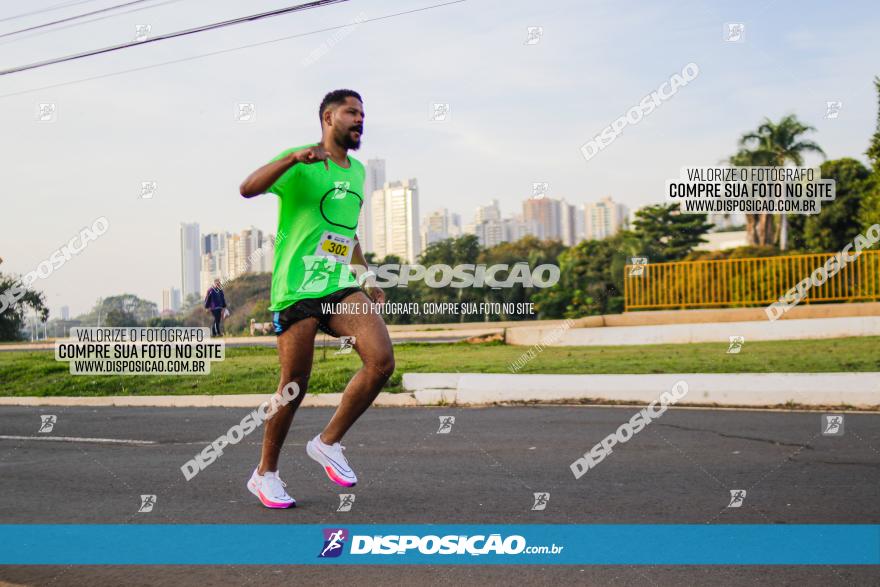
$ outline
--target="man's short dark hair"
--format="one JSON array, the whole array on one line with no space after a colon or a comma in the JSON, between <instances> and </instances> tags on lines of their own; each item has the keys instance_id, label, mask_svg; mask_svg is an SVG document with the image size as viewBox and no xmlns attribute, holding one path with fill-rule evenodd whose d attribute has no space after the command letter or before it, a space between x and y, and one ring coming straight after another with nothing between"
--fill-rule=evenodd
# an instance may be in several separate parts
<instances>
[{"instance_id":1,"label":"man's short dark hair","mask_svg":"<svg viewBox=\"0 0 880 587\"><path fill-rule=\"evenodd\" d=\"M323 112L331 105L336 105L343 104L348 97L353 97L363 102L362 98L358 92L348 89L337 89L326 94L321 103L319 109L319 120L323 121Z\"/></svg>"}]
</instances>

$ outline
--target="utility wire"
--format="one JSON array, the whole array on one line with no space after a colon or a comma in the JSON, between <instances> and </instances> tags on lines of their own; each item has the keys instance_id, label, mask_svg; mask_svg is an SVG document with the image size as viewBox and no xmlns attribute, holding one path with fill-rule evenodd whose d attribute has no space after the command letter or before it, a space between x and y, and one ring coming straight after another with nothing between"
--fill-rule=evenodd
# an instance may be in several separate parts
<instances>
[{"instance_id":1,"label":"utility wire","mask_svg":"<svg viewBox=\"0 0 880 587\"><path fill-rule=\"evenodd\" d=\"M16 35L22 33L53 26L57 24L61 24L102 13L107 12L135 4L139 4L152 0L133 0L129 2L117 5L111 6L85 13L68 17L18 30L0 34L0 38Z\"/></svg>"},{"instance_id":2,"label":"utility wire","mask_svg":"<svg viewBox=\"0 0 880 587\"><path fill-rule=\"evenodd\" d=\"M46 8L3 18L0 18L0 22L4 22L24 17L52 11L72 6L93 2L96 0L81 0L77 1L57 4Z\"/></svg>"},{"instance_id":3,"label":"utility wire","mask_svg":"<svg viewBox=\"0 0 880 587\"><path fill-rule=\"evenodd\" d=\"M63 26L59 26L49 30L44 30L36 32L17 38L0 41L0 45L14 43L23 40L52 33L59 31L116 17L131 13L154 9L165 5L181 1L182 0L167 0L154 4L137 8L133 8L118 13L101 16L84 21L78 22L73 22Z\"/></svg>"},{"instance_id":4,"label":"utility wire","mask_svg":"<svg viewBox=\"0 0 880 587\"><path fill-rule=\"evenodd\" d=\"M453 0L451 1L363 20L358 23L349 23L282 37L278 38L202 54L114 72L89 77L0 95L0 98L5 98L92 81L169 65L185 62L256 47L344 28L364 23L384 20L403 15L420 12L465 2L468 0Z\"/></svg>"},{"instance_id":5,"label":"utility wire","mask_svg":"<svg viewBox=\"0 0 880 587\"><path fill-rule=\"evenodd\" d=\"M147 44L221 28L281 15L345 2L350 0L316 0L312 2L219 22L157 36L140 41L135 41L87 51L80 53L34 63L0 71L1 76L74 60L124 49L137 45Z\"/></svg>"}]
</instances>

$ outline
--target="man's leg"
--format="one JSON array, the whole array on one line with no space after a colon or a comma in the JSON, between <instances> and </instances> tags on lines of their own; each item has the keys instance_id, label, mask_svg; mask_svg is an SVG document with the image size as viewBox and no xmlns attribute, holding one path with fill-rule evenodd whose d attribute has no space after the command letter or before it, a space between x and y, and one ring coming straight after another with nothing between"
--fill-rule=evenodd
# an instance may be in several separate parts
<instances>
[{"instance_id":1,"label":"man's leg","mask_svg":"<svg viewBox=\"0 0 880 587\"><path fill-rule=\"evenodd\" d=\"M311 371L314 348L314 340L318 323L316 318L306 318L293 324L283 333L277 337L277 345L281 369L281 374L278 389L279 393L289 382L295 382L299 387L299 394L294 400L279 409L273 417L266 421L265 426L261 457L258 473L262 475L267 471L277 471L280 451L293 420L294 414L305 396Z\"/></svg>"},{"instance_id":2,"label":"man's leg","mask_svg":"<svg viewBox=\"0 0 880 587\"><path fill-rule=\"evenodd\" d=\"M363 366L351 379L345 389L339 406L328 424L320 435L320 440L328 445L339 442L353 424L373 402L395 369L395 363L391 341L385 323L379 314L366 313L334 314L329 321L330 328L341 336L355 336L354 348L361 358ZM371 302L364 292L355 292L343 299L342 303L360 307Z\"/></svg>"},{"instance_id":3,"label":"man's leg","mask_svg":"<svg viewBox=\"0 0 880 587\"><path fill-rule=\"evenodd\" d=\"M216 309L212 309L213 322L212 327L212 336L220 336L220 319L222 310Z\"/></svg>"}]
</instances>

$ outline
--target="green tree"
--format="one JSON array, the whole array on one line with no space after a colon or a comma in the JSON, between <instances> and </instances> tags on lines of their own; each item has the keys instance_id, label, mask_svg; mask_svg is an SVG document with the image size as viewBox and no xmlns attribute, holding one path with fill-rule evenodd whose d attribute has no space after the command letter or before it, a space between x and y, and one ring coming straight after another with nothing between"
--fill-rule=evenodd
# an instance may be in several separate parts
<instances>
[{"instance_id":1,"label":"green tree","mask_svg":"<svg viewBox=\"0 0 880 587\"><path fill-rule=\"evenodd\" d=\"M45 304L44 294L23 285L20 278L0 273L0 300L0 340L5 341L21 340L21 331L25 321L28 309L37 313L40 321L44 322L48 319L49 311Z\"/></svg>"},{"instance_id":2,"label":"green tree","mask_svg":"<svg viewBox=\"0 0 880 587\"><path fill-rule=\"evenodd\" d=\"M766 235L773 234L773 216L768 214L763 215L753 214L745 214L747 239L750 244L760 246L756 244L767 240ZM728 161L731 165L741 167L766 166L772 166L769 153L762 151L751 151L747 149L741 149L734 155L730 157Z\"/></svg>"},{"instance_id":3,"label":"green tree","mask_svg":"<svg viewBox=\"0 0 880 587\"><path fill-rule=\"evenodd\" d=\"M801 122L793 115L787 115L778 122L773 122L768 118L754 131L742 135L739 142L740 146L755 153L755 160L766 161L768 166L784 167L788 162L800 167L804 164L803 156L807 153L814 153L824 157L826 153L814 142L801 137L806 133L815 131L815 128ZM787 221L785 215L782 216L782 221L775 230L772 215L762 213L757 220L757 229L754 234L757 240L748 242L754 245L767 245L779 242L782 249L786 248L787 235L784 229Z\"/></svg>"},{"instance_id":4,"label":"green tree","mask_svg":"<svg viewBox=\"0 0 880 587\"><path fill-rule=\"evenodd\" d=\"M121 294L104 298L100 305L102 313L106 318L108 326L131 326L142 325L148 320L158 315L157 305L153 302L142 299L133 294ZM121 323L117 324L109 324L110 320Z\"/></svg>"},{"instance_id":5,"label":"green tree","mask_svg":"<svg viewBox=\"0 0 880 587\"><path fill-rule=\"evenodd\" d=\"M707 241L702 238L712 226L707 220L707 214L682 214L677 203L647 206L636 212L632 231L622 236L633 239L640 253L647 257L649 263L673 261L683 259L695 246Z\"/></svg>"},{"instance_id":6,"label":"green tree","mask_svg":"<svg viewBox=\"0 0 880 587\"><path fill-rule=\"evenodd\" d=\"M824 162L821 166L822 179L832 179L836 181L836 198L832 202L823 202L821 212L813 216L795 215L790 220L790 231L791 245L796 249L812 252L831 252L840 250L860 232L859 213L863 199L869 192L872 185L870 171L860 162L850 157Z\"/></svg>"},{"instance_id":7,"label":"green tree","mask_svg":"<svg viewBox=\"0 0 880 587\"><path fill-rule=\"evenodd\" d=\"M558 258L560 281L553 287L536 292L530 299L535 302L539 318L576 318L589 315L623 312L623 292L624 266L639 248L630 232L622 232L608 239L583 241L561 252Z\"/></svg>"},{"instance_id":8,"label":"green tree","mask_svg":"<svg viewBox=\"0 0 880 587\"><path fill-rule=\"evenodd\" d=\"M464 235L457 238L450 238L430 244L419 257L418 262L427 269L436 264L448 265L452 267L462 264L476 265L482 250L475 235ZM410 296L407 301L445 303L464 303L483 300L483 291L475 288L457 288L450 286L440 288L428 286L426 280L422 279L410 284L405 288L392 288L409 290ZM417 317L415 321L427 323L463 322L466 316L459 314L432 314Z\"/></svg>"},{"instance_id":9,"label":"green tree","mask_svg":"<svg viewBox=\"0 0 880 587\"><path fill-rule=\"evenodd\" d=\"M113 307L107 311L104 321L102 325L110 327L123 327L138 326L143 324L138 321L134 314L117 307Z\"/></svg>"},{"instance_id":10,"label":"green tree","mask_svg":"<svg viewBox=\"0 0 880 587\"><path fill-rule=\"evenodd\" d=\"M878 96L878 107L877 122L875 131L868 149L866 153L872 165L875 172L880 171L880 76L875 76L874 83Z\"/></svg>"},{"instance_id":11,"label":"green tree","mask_svg":"<svg viewBox=\"0 0 880 587\"><path fill-rule=\"evenodd\" d=\"M514 242L505 242L485 250L480 256L479 262L489 267L496 264L506 264L511 272L517 264L526 264L530 273L540 265L558 265L559 255L567 249L560 241L542 240L530 235ZM535 287L526 287L521 283L515 283L508 287L494 289L487 285L482 291L483 299L488 302L511 303L526 303L532 301L532 297L543 289ZM507 315L503 311L500 315L491 317L501 320L525 320L534 319L538 316L519 314ZM499 271L495 278L502 282L508 278L509 272Z\"/></svg>"},{"instance_id":12,"label":"green tree","mask_svg":"<svg viewBox=\"0 0 880 587\"><path fill-rule=\"evenodd\" d=\"M878 112L876 129L866 154L869 158L873 167L873 172L866 190L866 194L862 199L858 216L863 231L874 224L880 224L880 77L875 77L874 82L878 97Z\"/></svg>"}]
</instances>

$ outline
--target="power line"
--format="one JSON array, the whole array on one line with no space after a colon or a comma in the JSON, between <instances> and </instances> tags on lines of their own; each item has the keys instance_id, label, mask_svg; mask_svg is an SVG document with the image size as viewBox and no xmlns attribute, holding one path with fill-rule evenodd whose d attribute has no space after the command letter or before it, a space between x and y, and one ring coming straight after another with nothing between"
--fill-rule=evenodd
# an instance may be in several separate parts
<instances>
[{"instance_id":1,"label":"power line","mask_svg":"<svg viewBox=\"0 0 880 587\"><path fill-rule=\"evenodd\" d=\"M181 1L182 0L166 0L156 4L127 10L113 14L98 17L88 20L80 22L73 22L63 26L56 27L51 30L45 30L38 32L34 32L25 36L0 42L0 45L8 44L59 31L116 17L141 11L154 9L165 5Z\"/></svg>"},{"instance_id":2,"label":"power line","mask_svg":"<svg viewBox=\"0 0 880 587\"><path fill-rule=\"evenodd\" d=\"M134 72L142 71L167 65L176 64L208 57L266 45L288 40L340 29L364 23L384 20L399 16L425 11L450 5L466 2L468 0L451 0L451 1L363 20L358 23L350 23L325 28L245 45L158 63L65 82L0 95L0 98L6 98L85 82L98 80Z\"/></svg>"},{"instance_id":3,"label":"power line","mask_svg":"<svg viewBox=\"0 0 880 587\"><path fill-rule=\"evenodd\" d=\"M64 18L49 22L2 34L0 34L0 38L11 36L30 31L53 26L57 24L61 24L97 14L103 13L135 4L139 4L151 0L133 0L123 4L111 6L85 13Z\"/></svg>"},{"instance_id":4,"label":"power line","mask_svg":"<svg viewBox=\"0 0 880 587\"><path fill-rule=\"evenodd\" d=\"M48 12L72 6L93 2L96 0L78 0L78 1L62 3L58 4L42 9L7 17L0 18L0 22L4 22L24 17Z\"/></svg>"},{"instance_id":5,"label":"power line","mask_svg":"<svg viewBox=\"0 0 880 587\"><path fill-rule=\"evenodd\" d=\"M281 15L325 6L345 2L349 0L316 0L311 2L257 14L219 22L149 38L142 41L135 41L93 50L4 70L0 71L1 76L83 58L100 54L107 53L127 48L137 45L152 43L243 23Z\"/></svg>"}]
</instances>

